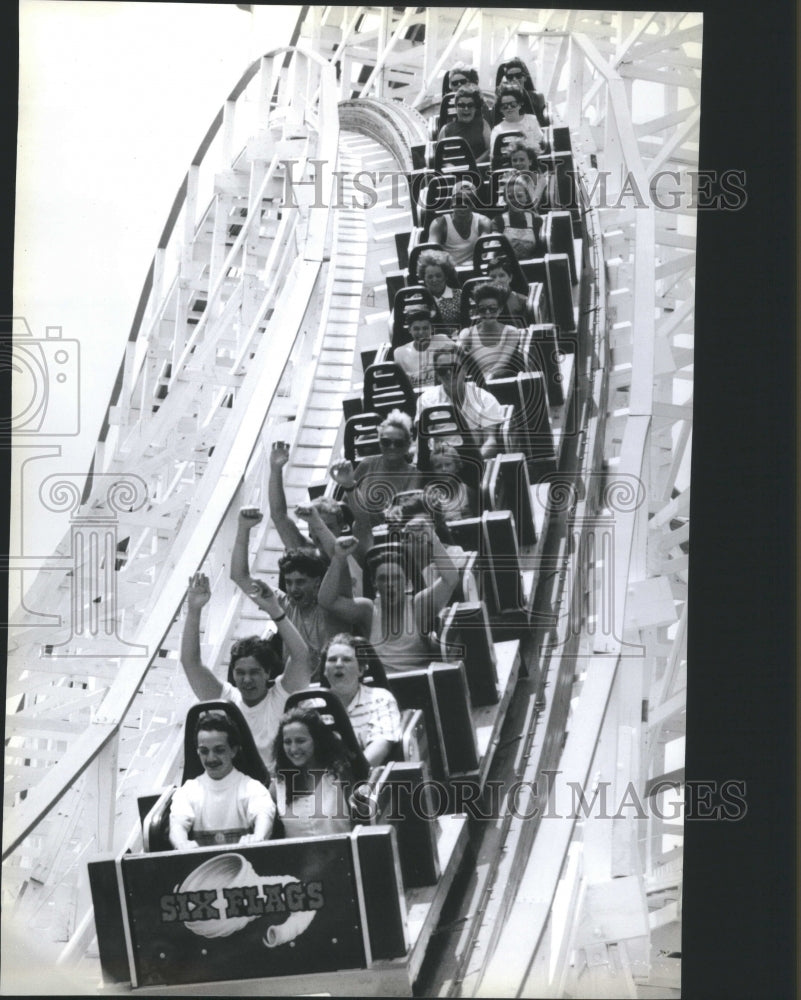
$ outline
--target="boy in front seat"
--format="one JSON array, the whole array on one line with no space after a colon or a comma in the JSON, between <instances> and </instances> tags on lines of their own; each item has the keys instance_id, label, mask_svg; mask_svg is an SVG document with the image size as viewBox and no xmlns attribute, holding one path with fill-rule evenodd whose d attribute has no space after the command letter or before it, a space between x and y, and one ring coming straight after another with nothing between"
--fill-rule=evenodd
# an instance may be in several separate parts
<instances>
[{"instance_id":1,"label":"boy in front seat","mask_svg":"<svg viewBox=\"0 0 801 1000\"><path fill-rule=\"evenodd\" d=\"M235 763L240 747L240 739L235 727L224 713L209 711L200 717L195 730L195 746L204 771L198 778L188 779L173 795L170 813L169 836L174 849L181 850L219 844L256 844L268 839L272 831L275 814L275 805L265 785L237 769Z\"/></svg>"}]
</instances>

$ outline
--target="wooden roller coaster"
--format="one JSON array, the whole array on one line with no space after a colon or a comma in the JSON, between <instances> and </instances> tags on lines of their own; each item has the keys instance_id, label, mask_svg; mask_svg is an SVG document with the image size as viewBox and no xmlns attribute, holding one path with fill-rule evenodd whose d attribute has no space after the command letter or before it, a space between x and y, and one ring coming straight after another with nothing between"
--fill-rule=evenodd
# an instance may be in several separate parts
<instances>
[{"instance_id":1,"label":"wooden roller coaster","mask_svg":"<svg viewBox=\"0 0 801 1000\"><path fill-rule=\"evenodd\" d=\"M170 993L515 996L678 996L681 913L689 494L686 476L692 417L695 213L688 176L698 163L701 18L696 14L547 10L312 6L302 8L292 46L267 53L247 68L202 142L174 204L143 290L90 471L85 479L52 477L40 487L43 504L69 517L69 532L11 620L7 691L3 899L15 928L38 939L48 960L88 991ZM276 439L293 445L284 480L289 508L306 499L343 447L343 402L360 390L363 363L387 340L387 275L399 270L396 237L414 230L414 185L448 68L457 58L473 65L491 98L498 64L516 55L533 68L556 127L569 129L573 184L567 253L576 275L557 287L557 267L543 269L543 323L557 327L562 402L548 407L553 461L531 489L532 537L519 551L523 620L494 632L499 681L497 705L471 708L482 794L503 790L484 822L453 814L438 817L439 878L426 887L409 887L395 864L398 925L379 941L368 887L359 890L360 958L308 972L284 966L204 982L153 971L141 957L143 927L132 912L98 916L87 866L104 857L118 874L102 890L112 896L145 868L138 797L179 781L184 717L193 699L177 659L186 579L202 566L214 593L202 638L204 659L221 677L230 643L266 624L228 578L238 508L267 505L269 450ZM274 581L282 545L269 520L252 537L253 570ZM342 851L370 872L370 839L354 834ZM117 919L123 944L111 960L103 936Z\"/></svg>"}]
</instances>

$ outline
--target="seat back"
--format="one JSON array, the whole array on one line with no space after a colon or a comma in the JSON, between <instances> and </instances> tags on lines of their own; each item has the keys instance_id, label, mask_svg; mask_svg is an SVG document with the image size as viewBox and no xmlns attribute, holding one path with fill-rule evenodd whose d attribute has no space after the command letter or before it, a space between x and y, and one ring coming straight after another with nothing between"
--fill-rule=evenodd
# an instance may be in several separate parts
<instances>
[{"instance_id":1,"label":"seat back","mask_svg":"<svg viewBox=\"0 0 801 1000\"><path fill-rule=\"evenodd\" d=\"M390 325L391 344L393 349L410 342L412 338L408 328L408 316L422 308L430 312L432 325L442 324L442 320L436 301L430 292L421 285L410 285L399 289L396 293L391 316Z\"/></svg>"},{"instance_id":2,"label":"seat back","mask_svg":"<svg viewBox=\"0 0 801 1000\"><path fill-rule=\"evenodd\" d=\"M446 662L464 662L471 703L475 706L496 704L501 696L498 687L497 660L486 605L480 602L456 602L445 608L441 614L439 631L441 654Z\"/></svg>"},{"instance_id":3,"label":"seat back","mask_svg":"<svg viewBox=\"0 0 801 1000\"><path fill-rule=\"evenodd\" d=\"M521 451L508 454L499 454L489 461L485 468L481 488L482 509L489 511L511 511L516 525L520 544L524 546L531 546L537 541L537 536L531 496L531 486L525 456Z\"/></svg>"},{"instance_id":4,"label":"seat back","mask_svg":"<svg viewBox=\"0 0 801 1000\"><path fill-rule=\"evenodd\" d=\"M430 225L434 217L450 210L453 190L459 178L456 174L449 174L439 175L433 174L428 177L428 182L422 190L418 199L418 212L419 224L422 229L426 241ZM437 244L437 249L442 249Z\"/></svg>"},{"instance_id":5,"label":"seat back","mask_svg":"<svg viewBox=\"0 0 801 1000\"><path fill-rule=\"evenodd\" d=\"M559 363L561 355L557 339L557 329L555 325L539 323L529 326L521 340L521 350L523 354L525 368L529 371L541 371L544 377L549 406L553 408L563 405L565 401L563 379Z\"/></svg>"},{"instance_id":6,"label":"seat back","mask_svg":"<svg viewBox=\"0 0 801 1000\"><path fill-rule=\"evenodd\" d=\"M529 288L529 282L507 237L499 233L481 235L477 240L473 250L473 263L475 275L479 276L487 274L490 263L500 257L507 261L512 271L511 290L527 296Z\"/></svg>"},{"instance_id":7,"label":"seat back","mask_svg":"<svg viewBox=\"0 0 801 1000\"><path fill-rule=\"evenodd\" d=\"M215 700L196 703L189 708L184 725L184 765L181 784L203 773L203 767L196 751L195 730L200 717L208 712L215 712L226 716L239 734L240 749L235 764L238 770L270 787L270 775L256 745L249 727L238 706L228 701ZM176 787L171 786L160 793L156 798L150 795L139 800L140 816L144 813L142 820L143 847L145 852L168 851L173 850L169 835L169 826L171 803Z\"/></svg>"},{"instance_id":8,"label":"seat back","mask_svg":"<svg viewBox=\"0 0 801 1000\"><path fill-rule=\"evenodd\" d=\"M417 402L417 396L405 371L393 361L372 363L366 370L364 376L363 396L365 410L387 415L392 409L400 409L414 419Z\"/></svg>"},{"instance_id":9,"label":"seat back","mask_svg":"<svg viewBox=\"0 0 801 1000\"><path fill-rule=\"evenodd\" d=\"M431 443L434 438L448 438L461 439L462 444L456 446L461 453L465 446L471 450L474 443L470 435L462 429L455 412L454 407L450 404L437 404L422 408L418 422L418 470L426 472L430 471L430 465Z\"/></svg>"},{"instance_id":10,"label":"seat back","mask_svg":"<svg viewBox=\"0 0 801 1000\"><path fill-rule=\"evenodd\" d=\"M395 696L401 709L418 708L423 712L428 732L431 736L430 753L432 779L442 781L453 775L475 771L479 764L470 711L470 704L464 666L461 662L457 664L433 663L422 669L394 673L388 678L390 689Z\"/></svg>"},{"instance_id":11,"label":"seat back","mask_svg":"<svg viewBox=\"0 0 801 1000\"><path fill-rule=\"evenodd\" d=\"M228 701L216 700L197 703L189 707L184 726L184 764L182 783L201 775L204 770L197 753L195 742L195 728L201 717L209 711L225 715L234 726L240 735L240 750L235 763L237 769L268 786L270 782L270 775L256 745L248 724L238 706Z\"/></svg>"},{"instance_id":12,"label":"seat back","mask_svg":"<svg viewBox=\"0 0 801 1000\"><path fill-rule=\"evenodd\" d=\"M455 101L455 92L448 91L443 92L438 115L438 121L437 126L439 131L446 123L456 120Z\"/></svg>"},{"instance_id":13,"label":"seat back","mask_svg":"<svg viewBox=\"0 0 801 1000\"><path fill-rule=\"evenodd\" d=\"M436 142L434 150L434 169L437 174L458 174L460 180L468 176L474 186L479 187L481 180L472 151L466 140L460 136L444 137Z\"/></svg>"},{"instance_id":14,"label":"seat back","mask_svg":"<svg viewBox=\"0 0 801 1000\"><path fill-rule=\"evenodd\" d=\"M502 405L513 405L513 414L509 429L505 431L504 452L522 451L530 462L548 463L548 471L555 471L554 446L544 377L542 373L525 371L512 376L486 380L486 387Z\"/></svg>"},{"instance_id":15,"label":"seat back","mask_svg":"<svg viewBox=\"0 0 801 1000\"><path fill-rule=\"evenodd\" d=\"M381 414L374 412L363 412L348 418L345 423L343 449L345 458L355 465L365 457L380 454L380 445L378 439L378 428L384 418Z\"/></svg>"},{"instance_id":16,"label":"seat back","mask_svg":"<svg viewBox=\"0 0 801 1000\"><path fill-rule=\"evenodd\" d=\"M354 778L357 782L366 780L370 772L370 768L356 737L346 710L339 698L333 691L327 688L316 687L294 692L288 696L284 709L285 713L299 705L315 709L328 727L338 734L345 748Z\"/></svg>"},{"instance_id":17,"label":"seat back","mask_svg":"<svg viewBox=\"0 0 801 1000\"><path fill-rule=\"evenodd\" d=\"M519 139L525 139L524 132L515 130L496 134L490 153L490 162L492 171L510 167L510 150L512 143Z\"/></svg>"}]
</instances>

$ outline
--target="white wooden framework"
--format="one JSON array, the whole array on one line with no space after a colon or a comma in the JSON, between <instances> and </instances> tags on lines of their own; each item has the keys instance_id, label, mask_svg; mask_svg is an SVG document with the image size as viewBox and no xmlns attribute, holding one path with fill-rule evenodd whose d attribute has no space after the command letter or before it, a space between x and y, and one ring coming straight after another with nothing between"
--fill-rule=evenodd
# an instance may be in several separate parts
<instances>
[{"instance_id":1,"label":"white wooden framework","mask_svg":"<svg viewBox=\"0 0 801 1000\"><path fill-rule=\"evenodd\" d=\"M173 770L189 691L177 667L178 613L187 578L204 560L215 592L204 637L204 660L219 667L232 637L255 629L227 577L237 506L265 502L270 441L283 437L296 443L286 485L291 506L311 479L322 477L337 440L340 398L349 388L357 323L364 310L366 237L359 209L330 210L334 163L345 170L386 152L339 130L336 100L391 102L385 144L397 157L425 135L417 112L438 103L444 70L457 58L472 63L491 92L497 63L516 54L527 62L556 119L569 125L593 220L599 322L594 390L603 418L594 425L593 457L604 455L604 476L589 462L577 508L582 538L611 538L605 549L579 545L556 633L578 617L581 626L558 795L572 796L571 780L589 794L607 782L609 802L618 802L630 784L646 809L609 820L592 814L542 824L523 857L513 841L508 854L522 861L498 896L497 922L455 993L538 996L632 995L650 978L650 932L676 923L681 908L681 795L685 704L689 490L685 480L691 433L695 238L692 172L698 157L701 20L699 14L498 8L309 7L298 49L266 55L228 101L195 160L154 262L89 482L49 483L51 503L71 511L71 533L29 592L26 605L60 614L62 625L45 629L23 608L14 620L10 638L4 814L4 902L68 961L82 955L93 934L84 863L99 851L136 845L136 794L165 782ZM278 543L267 527L254 541L261 571L271 572ZM679 790L658 792L661 810L649 809L661 778ZM678 973L669 969L662 985L678 987ZM298 205L285 207L289 186Z\"/></svg>"}]
</instances>

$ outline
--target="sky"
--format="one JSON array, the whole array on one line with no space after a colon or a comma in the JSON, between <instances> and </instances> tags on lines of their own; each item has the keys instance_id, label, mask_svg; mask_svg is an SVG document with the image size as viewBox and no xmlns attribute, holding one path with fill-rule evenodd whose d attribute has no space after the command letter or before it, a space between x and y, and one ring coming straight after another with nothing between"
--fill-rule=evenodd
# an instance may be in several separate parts
<instances>
[{"instance_id":1,"label":"sky","mask_svg":"<svg viewBox=\"0 0 801 1000\"><path fill-rule=\"evenodd\" d=\"M45 476L55 473L86 474L146 274L169 210L190 161L219 108L247 66L262 52L288 42L299 11L297 5L276 5L251 14L232 4L201 4L22 0L20 7L20 77L15 237L14 316L24 318L35 341L46 339L46 327L60 327L72 365L79 356L79 367L63 387L51 383L45 418L63 429L77 414L81 432L56 438L29 437L25 441L59 446L60 453L21 465L38 452L30 447L15 449L12 467L11 555L37 557L51 553L69 527L68 514L47 514L38 500L38 486ZM13 415L27 412L31 387L20 377L15 393ZM18 578L12 573L10 604L18 597ZM71 387L77 381L78 404Z\"/></svg>"}]
</instances>

